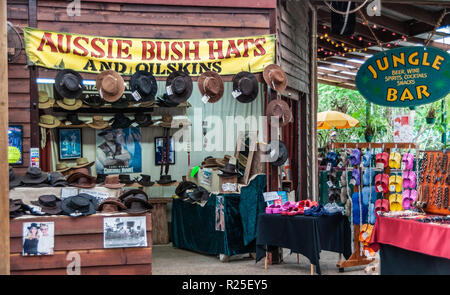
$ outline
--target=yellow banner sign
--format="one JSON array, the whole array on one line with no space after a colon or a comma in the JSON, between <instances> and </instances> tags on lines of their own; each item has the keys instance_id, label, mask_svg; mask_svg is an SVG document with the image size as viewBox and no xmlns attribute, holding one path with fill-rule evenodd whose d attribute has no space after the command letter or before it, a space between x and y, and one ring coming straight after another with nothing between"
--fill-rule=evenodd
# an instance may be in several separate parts
<instances>
[{"instance_id":1,"label":"yellow banner sign","mask_svg":"<svg viewBox=\"0 0 450 295\"><path fill-rule=\"evenodd\" d=\"M79 72L98 73L108 69L112 69L124 75L131 75L139 70L148 71L157 76L167 76L174 71L184 71L195 77L208 70L215 71L222 75L231 75L243 71L248 71L253 73L262 72L266 66L275 62L275 35L269 35L232 38L190 39L178 40L122 38L103 37L47 31L26 27L24 31L26 54L30 62L37 66L54 69L71 69Z\"/></svg>"}]
</instances>

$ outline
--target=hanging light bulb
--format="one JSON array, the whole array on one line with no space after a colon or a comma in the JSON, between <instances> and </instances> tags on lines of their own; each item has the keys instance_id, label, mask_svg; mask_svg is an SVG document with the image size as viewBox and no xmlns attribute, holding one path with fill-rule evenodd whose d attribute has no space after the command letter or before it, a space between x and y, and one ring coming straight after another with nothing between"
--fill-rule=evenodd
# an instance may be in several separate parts
<instances>
[{"instance_id":1,"label":"hanging light bulb","mask_svg":"<svg viewBox=\"0 0 450 295\"><path fill-rule=\"evenodd\" d=\"M375 30L377 28L376 24L374 24L373 27Z\"/></svg>"},{"instance_id":2,"label":"hanging light bulb","mask_svg":"<svg viewBox=\"0 0 450 295\"><path fill-rule=\"evenodd\" d=\"M391 34L394 36L397 34L394 32Z\"/></svg>"}]
</instances>

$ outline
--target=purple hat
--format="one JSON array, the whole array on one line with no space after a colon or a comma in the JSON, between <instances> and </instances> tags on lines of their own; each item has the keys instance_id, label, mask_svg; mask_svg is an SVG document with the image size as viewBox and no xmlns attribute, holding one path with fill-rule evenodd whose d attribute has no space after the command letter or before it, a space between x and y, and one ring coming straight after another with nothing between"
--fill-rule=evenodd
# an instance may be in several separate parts
<instances>
[{"instance_id":1,"label":"purple hat","mask_svg":"<svg viewBox=\"0 0 450 295\"><path fill-rule=\"evenodd\" d=\"M357 169L352 170L352 179L356 180L355 181L355 185L358 186L360 185L360 173L359 169L355 168Z\"/></svg>"},{"instance_id":2,"label":"purple hat","mask_svg":"<svg viewBox=\"0 0 450 295\"><path fill-rule=\"evenodd\" d=\"M360 164L361 160L361 151L358 149L353 149L350 156L350 162L352 166L358 166Z\"/></svg>"}]
</instances>

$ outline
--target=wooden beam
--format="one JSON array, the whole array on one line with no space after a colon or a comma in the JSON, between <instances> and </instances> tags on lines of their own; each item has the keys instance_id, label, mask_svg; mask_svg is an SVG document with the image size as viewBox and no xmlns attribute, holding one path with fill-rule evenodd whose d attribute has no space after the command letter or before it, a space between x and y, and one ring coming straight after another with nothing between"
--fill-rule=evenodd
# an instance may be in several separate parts
<instances>
[{"instance_id":1,"label":"wooden beam","mask_svg":"<svg viewBox=\"0 0 450 295\"><path fill-rule=\"evenodd\" d=\"M340 71L346 71L350 72L357 73L358 70L359 69L354 67L350 68L346 67L337 65L338 64L330 63L326 62L328 61L318 61L318 65L322 67L326 67L330 69L334 69Z\"/></svg>"},{"instance_id":2,"label":"wooden beam","mask_svg":"<svg viewBox=\"0 0 450 295\"><path fill-rule=\"evenodd\" d=\"M7 6L6 1L0 1L0 86L0 113L2 114L0 117L0 275L10 275L10 258L9 215L9 200L8 145L8 75L7 52Z\"/></svg>"},{"instance_id":3,"label":"wooden beam","mask_svg":"<svg viewBox=\"0 0 450 295\"><path fill-rule=\"evenodd\" d=\"M401 14L406 15L414 19L432 26L435 26L441 15L442 11L435 12L427 11L419 7L413 5L407 4L382 3L382 9L386 8Z\"/></svg>"},{"instance_id":4,"label":"wooden beam","mask_svg":"<svg viewBox=\"0 0 450 295\"><path fill-rule=\"evenodd\" d=\"M335 63L348 65L359 69L359 67L363 64L345 60L347 59L342 59L335 57L326 57L327 59L326 61Z\"/></svg>"},{"instance_id":5,"label":"wooden beam","mask_svg":"<svg viewBox=\"0 0 450 295\"><path fill-rule=\"evenodd\" d=\"M329 75L327 74L335 75L340 77L349 79L354 80L356 76L354 75L344 73L337 71L331 71L327 69L319 68L318 67L317 71L319 75Z\"/></svg>"},{"instance_id":6,"label":"wooden beam","mask_svg":"<svg viewBox=\"0 0 450 295\"><path fill-rule=\"evenodd\" d=\"M341 77L337 77L331 76L327 74L318 74L317 77L323 80L326 80L339 83L348 83L353 84L355 83L354 79L349 79Z\"/></svg>"},{"instance_id":7,"label":"wooden beam","mask_svg":"<svg viewBox=\"0 0 450 295\"><path fill-rule=\"evenodd\" d=\"M356 90L357 90L356 86L347 84L338 83L325 80L323 80L319 78L318 82L322 84L324 84L339 87L347 89Z\"/></svg>"},{"instance_id":8,"label":"wooden beam","mask_svg":"<svg viewBox=\"0 0 450 295\"><path fill-rule=\"evenodd\" d=\"M410 35L410 31L409 30L406 22L399 21L383 15L381 17L377 16L368 16L365 9L360 10L371 25L374 24L381 26L387 29L392 32L394 32L397 34L405 35L409 36ZM356 16L360 23L362 23L365 21L361 17L359 13L357 13ZM432 30L433 28L429 29L429 25L423 24L427 26L427 30ZM382 15L383 14L383 10L381 10Z\"/></svg>"}]
</instances>

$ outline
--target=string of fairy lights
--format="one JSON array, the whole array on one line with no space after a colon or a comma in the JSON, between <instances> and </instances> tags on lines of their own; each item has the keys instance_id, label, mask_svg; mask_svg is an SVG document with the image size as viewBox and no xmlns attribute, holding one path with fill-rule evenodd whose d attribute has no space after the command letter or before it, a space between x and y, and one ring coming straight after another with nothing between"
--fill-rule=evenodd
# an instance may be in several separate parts
<instances>
[{"instance_id":1,"label":"string of fairy lights","mask_svg":"<svg viewBox=\"0 0 450 295\"><path fill-rule=\"evenodd\" d=\"M349 45L344 42L333 40L334 38L327 33L317 34L316 39L325 41L331 45L327 46L318 46L317 53L322 53L327 57L322 57L316 58L320 61L325 61L329 58L335 56L341 56L345 57L349 53L355 52L362 53L367 52L368 48L375 45L384 46L388 48L401 46L401 42L407 42L409 38L402 34L400 39L394 42L392 41L384 43L378 44L359 35L353 35L349 37L352 40L358 41L363 44L367 44L368 46L363 48L359 48ZM379 28L375 23L372 26L373 29L378 29L384 33L388 30L384 28ZM393 31L392 34L394 36L399 35ZM323 28L325 30L328 28L324 25ZM333 47L334 51L328 49ZM362 25L366 25L365 21Z\"/></svg>"}]
</instances>

